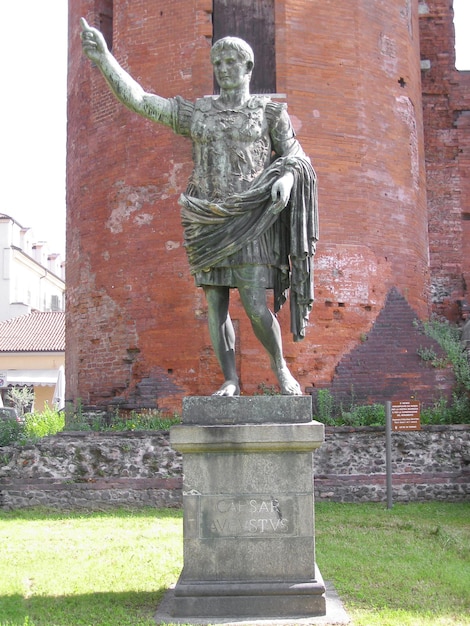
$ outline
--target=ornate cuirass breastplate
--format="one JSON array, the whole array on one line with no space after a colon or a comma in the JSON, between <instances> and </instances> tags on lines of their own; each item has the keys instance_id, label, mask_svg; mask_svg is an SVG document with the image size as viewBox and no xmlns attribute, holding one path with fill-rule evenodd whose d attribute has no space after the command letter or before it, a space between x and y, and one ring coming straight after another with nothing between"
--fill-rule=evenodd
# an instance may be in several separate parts
<instances>
[{"instance_id":1,"label":"ornate cuirass breastplate","mask_svg":"<svg viewBox=\"0 0 470 626\"><path fill-rule=\"evenodd\" d=\"M194 159L195 166L191 182L196 189L200 198L219 200L238 192L245 191L267 166L271 157L271 143L265 111L266 99L254 96L244 106L236 109L222 109L216 99L208 98L200 99L196 103L191 125L191 137L193 141Z\"/></svg>"}]
</instances>

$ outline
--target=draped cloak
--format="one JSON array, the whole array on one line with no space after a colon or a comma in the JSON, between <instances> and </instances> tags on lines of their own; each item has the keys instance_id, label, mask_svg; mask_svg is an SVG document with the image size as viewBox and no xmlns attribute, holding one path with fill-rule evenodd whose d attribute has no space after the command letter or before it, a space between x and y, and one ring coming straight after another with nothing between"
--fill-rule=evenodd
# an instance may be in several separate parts
<instances>
[{"instance_id":1,"label":"draped cloak","mask_svg":"<svg viewBox=\"0 0 470 626\"><path fill-rule=\"evenodd\" d=\"M284 261L277 264L272 286L274 291L274 308L276 314L285 302L290 288L290 306L291 330L295 342L303 338L313 302L313 260L318 233L318 211L316 175L308 159L295 139L288 121L290 136L287 141L273 142L271 161L245 189L222 198L202 198L192 178L185 194L180 196L181 213L185 245L192 274L196 277L203 271L225 264L227 260L263 238L274 227L276 235L272 245L277 246L276 255ZM295 178L288 206L278 213L271 195L273 184L286 172L291 172ZM285 110L285 106L269 102L278 114L274 116L274 125L279 119L279 114ZM192 134L181 130L182 124L175 122L174 130L183 134ZM276 131L271 120L268 133L273 137ZM252 107L257 106L261 98L256 96ZM177 107L186 101L174 99ZM262 102L265 108L268 99L264 98ZM207 110L207 102L202 105ZM279 145L283 148L280 155Z\"/></svg>"}]
</instances>

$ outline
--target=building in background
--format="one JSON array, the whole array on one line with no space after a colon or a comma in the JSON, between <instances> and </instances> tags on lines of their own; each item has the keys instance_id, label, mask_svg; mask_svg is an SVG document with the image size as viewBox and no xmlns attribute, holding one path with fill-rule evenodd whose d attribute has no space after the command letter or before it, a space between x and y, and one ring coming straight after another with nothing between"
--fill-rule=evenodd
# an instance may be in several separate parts
<instances>
[{"instance_id":1,"label":"building in background","mask_svg":"<svg viewBox=\"0 0 470 626\"><path fill-rule=\"evenodd\" d=\"M110 94L101 74L81 52L79 17L102 29L117 60L147 89L165 97L180 95L191 100L214 92L209 52L213 41L229 33L245 38L256 50L252 92L273 92L286 101L299 140L319 173L320 236L315 263L316 299L304 342L290 342L288 310L281 310L285 355L291 370L306 391L330 386L355 393L356 402L377 402L414 397L429 403L449 394L451 382L429 376L416 352L421 340L413 320L428 318L433 312L457 322L470 285L470 73L456 71L452 3L448 0L384 0L330 3L323 0L181 0L169 4L166 0L69 0L70 35L68 89L67 233L67 397L86 406L157 407L178 410L183 395L207 395L219 386L220 376L207 329L207 310L202 291L193 285L183 245L178 196L185 188L192 169L190 141L129 111ZM255 339L235 292L231 311L238 338L238 366L243 393L250 395L273 382L265 354Z\"/></svg>"},{"instance_id":2,"label":"building in background","mask_svg":"<svg viewBox=\"0 0 470 626\"><path fill-rule=\"evenodd\" d=\"M65 314L62 310L54 312L35 312L0 322L0 398L4 405L8 405L8 390L15 386L26 386L34 390L34 402L30 410L42 411L46 406L64 409L64 391L63 374L65 359Z\"/></svg>"},{"instance_id":3,"label":"building in background","mask_svg":"<svg viewBox=\"0 0 470 626\"><path fill-rule=\"evenodd\" d=\"M65 357L65 293L64 266L58 254L49 253L47 243L34 241L32 230L21 225L13 218L0 213L0 403L8 404L8 390L14 386L27 386L34 391L33 409L41 411L48 405L63 408L63 396L58 400L56 388L63 394L62 380Z\"/></svg>"},{"instance_id":4,"label":"building in background","mask_svg":"<svg viewBox=\"0 0 470 626\"><path fill-rule=\"evenodd\" d=\"M65 287L63 267L59 254L48 253L48 246L46 242L35 242L31 229L23 227L13 218L4 214L0 215L0 321L9 319L35 311L64 311L65 301Z\"/></svg>"}]
</instances>

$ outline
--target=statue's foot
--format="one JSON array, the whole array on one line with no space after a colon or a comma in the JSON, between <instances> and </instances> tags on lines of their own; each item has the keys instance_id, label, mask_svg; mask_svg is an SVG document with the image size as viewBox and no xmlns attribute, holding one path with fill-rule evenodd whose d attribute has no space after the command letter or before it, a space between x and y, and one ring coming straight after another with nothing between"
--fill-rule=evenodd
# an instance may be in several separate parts
<instances>
[{"instance_id":1,"label":"statue's foot","mask_svg":"<svg viewBox=\"0 0 470 626\"><path fill-rule=\"evenodd\" d=\"M240 395L240 389L239 385L237 381L227 380L217 391L212 394L214 396L222 396L229 397L236 396Z\"/></svg>"},{"instance_id":2,"label":"statue's foot","mask_svg":"<svg viewBox=\"0 0 470 626\"><path fill-rule=\"evenodd\" d=\"M274 369L280 386L282 395L303 395L300 385L296 379L292 375L286 365L283 365Z\"/></svg>"}]
</instances>

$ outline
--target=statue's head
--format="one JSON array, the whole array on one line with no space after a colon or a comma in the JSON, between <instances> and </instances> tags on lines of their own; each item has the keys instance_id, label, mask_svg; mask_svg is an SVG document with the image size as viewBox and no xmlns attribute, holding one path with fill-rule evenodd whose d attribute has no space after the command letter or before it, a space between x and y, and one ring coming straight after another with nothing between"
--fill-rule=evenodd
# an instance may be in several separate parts
<instances>
[{"instance_id":1,"label":"statue's head","mask_svg":"<svg viewBox=\"0 0 470 626\"><path fill-rule=\"evenodd\" d=\"M253 51L250 45L240 38L228 36L216 41L212 47L210 56L212 64L214 64L216 59L222 52L229 51L234 51L240 59L242 61L247 64L250 71L253 69L254 63L254 56Z\"/></svg>"}]
</instances>

